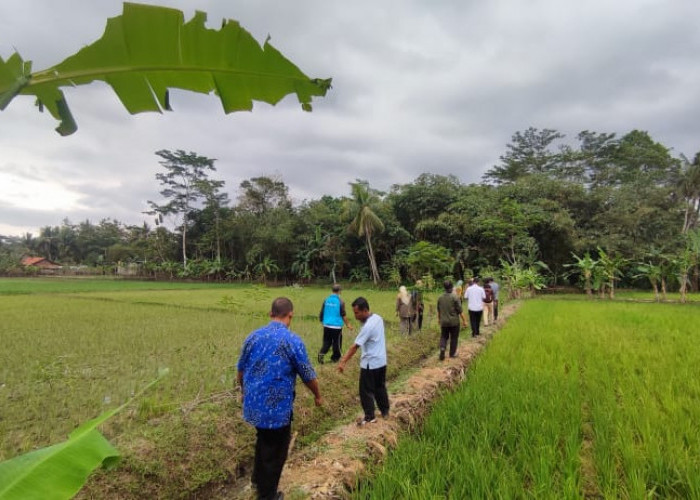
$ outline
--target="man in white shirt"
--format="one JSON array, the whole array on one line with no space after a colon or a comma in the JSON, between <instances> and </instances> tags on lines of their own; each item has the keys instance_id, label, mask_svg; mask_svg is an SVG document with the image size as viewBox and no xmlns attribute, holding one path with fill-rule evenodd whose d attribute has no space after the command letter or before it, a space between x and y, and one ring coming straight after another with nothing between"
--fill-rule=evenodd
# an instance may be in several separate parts
<instances>
[{"instance_id":1,"label":"man in white shirt","mask_svg":"<svg viewBox=\"0 0 700 500\"><path fill-rule=\"evenodd\" d=\"M356 319L362 323L362 327L353 344L338 364L338 371L342 373L348 360L361 348L359 391L361 403L365 415L358 425L363 425L376 422L375 413L375 402L384 418L389 416L389 400L386 385L386 378L387 358L383 319L377 314L371 312L367 300L359 296L352 304L353 311Z\"/></svg>"},{"instance_id":2,"label":"man in white shirt","mask_svg":"<svg viewBox=\"0 0 700 500\"><path fill-rule=\"evenodd\" d=\"M484 300L486 297L484 289L479 284L479 278L475 277L472 283L465 292L464 296L468 303L469 318L472 331L472 337L480 336L480 325L483 313L484 305Z\"/></svg>"}]
</instances>

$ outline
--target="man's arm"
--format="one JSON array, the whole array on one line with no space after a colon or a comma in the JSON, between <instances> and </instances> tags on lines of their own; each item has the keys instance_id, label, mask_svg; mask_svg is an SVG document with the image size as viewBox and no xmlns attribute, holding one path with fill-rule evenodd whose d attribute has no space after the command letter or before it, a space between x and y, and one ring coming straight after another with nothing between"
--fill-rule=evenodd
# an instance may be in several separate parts
<instances>
[{"instance_id":1,"label":"man's arm","mask_svg":"<svg viewBox=\"0 0 700 500\"><path fill-rule=\"evenodd\" d=\"M317 377L311 380L305 383L308 389L313 393L315 400L315 406L322 406L322 399Z\"/></svg>"},{"instance_id":2,"label":"man's arm","mask_svg":"<svg viewBox=\"0 0 700 500\"><path fill-rule=\"evenodd\" d=\"M348 360L351 359L358 349L360 347L356 344L353 344L343 357L340 360L338 364L338 371L342 373Z\"/></svg>"},{"instance_id":3,"label":"man's arm","mask_svg":"<svg viewBox=\"0 0 700 500\"><path fill-rule=\"evenodd\" d=\"M241 400L243 397L244 392L243 379L243 372L239 370L237 373L237 380L240 390Z\"/></svg>"},{"instance_id":4,"label":"man's arm","mask_svg":"<svg viewBox=\"0 0 700 500\"><path fill-rule=\"evenodd\" d=\"M341 302L340 313L345 325L349 330L353 330L354 329L350 322L349 322L345 309L345 305L344 301L341 300Z\"/></svg>"}]
</instances>

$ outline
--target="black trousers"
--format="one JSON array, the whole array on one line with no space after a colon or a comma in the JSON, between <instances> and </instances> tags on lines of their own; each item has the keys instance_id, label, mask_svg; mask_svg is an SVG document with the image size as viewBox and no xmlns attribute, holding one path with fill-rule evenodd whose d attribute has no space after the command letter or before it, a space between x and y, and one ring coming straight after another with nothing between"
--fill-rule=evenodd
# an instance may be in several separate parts
<instances>
[{"instance_id":1,"label":"black trousers","mask_svg":"<svg viewBox=\"0 0 700 500\"><path fill-rule=\"evenodd\" d=\"M480 327L483 311L475 311L469 310L470 325L472 330L472 336L480 335Z\"/></svg>"},{"instance_id":2,"label":"black trousers","mask_svg":"<svg viewBox=\"0 0 700 500\"><path fill-rule=\"evenodd\" d=\"M342 341L342 329L329 328L324 326L323 341L320 353L322 357L327 353L332 346L331 362L335 362L339 361L341 357Z\"/></svg>"},{"instance_id":3,"label":"black trousers","mask_svg":"<svg viewBox=\"0 0 700 500\"><path fill-rule=\"evenodd\" d=\"M493 305L494 315L494 319L497 320L498 318L498 300L494 300L493 302L494 306Z\"/></svg>"},{"instance_id":4,"label":"black trousers","mask_svg":"<svg viewBox=\"0 0 700 500\"><path fill-rule=\"evenodd\" d=\"M440 354L441 360L444 356L444 353L446 349L448 338L450 344L449 351L449 355L453 358L456 354L460 329L460 325L455 326L441 326L440 350Z\"/></svg>"},{"instance_id":5,"label":"black trousers","mask_svg":"<svg viewBox=\"0 0 700 500\"><path fill-rule=\"evenodd\" d=\"M252 481L257 489L259 499L272 499L276 497L278 485L283 467L287 458L289 444L291 437L291 424L277 429L268 429L256 428L257 436Z\"/></svg>"},{"instance_id":6,"label":"black trousers","mask_svg":"<svg viewBox=\"0 0 700 500\"><path fill-rule=\"evenodd\" d=\"M417 329L420 331L422 329L423 319L423 310L424 309L420 308L417 313L413 315L412 319L412 323L417 325Z\"/></svg>"},{"instance_id":7,"label":"black trousers","mask_svg":"<svg viewBox=\"0 0 700 500\"><path fill-rule=\"evenodd\" d=\"M389 409L389 401L386 386L386 366L374 369L365 368L361 368L359 382L359 393L366 420L372 420L375 416L375 402L381 413L384 416L388 415Z\"/></svg>"}]
</instances>

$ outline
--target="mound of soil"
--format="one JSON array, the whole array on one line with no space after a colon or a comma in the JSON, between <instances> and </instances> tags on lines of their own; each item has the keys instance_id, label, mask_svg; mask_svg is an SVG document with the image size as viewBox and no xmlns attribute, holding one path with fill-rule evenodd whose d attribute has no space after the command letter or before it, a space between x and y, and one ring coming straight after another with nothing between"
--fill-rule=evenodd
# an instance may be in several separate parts
<instances>
[{"instance_id":1,"label":"mound of soil","mask_svg":"<svg viewBox=\"0 0 700 500\"><path fill-rule=\"evenodd\" d=\"M290 446L292 450L281 477L280 488L288 498L344 498L366 471L368 464L381 462L396 445L401 433L417 429L428 413L432 405L444 392L453 388L462 381L471 362L517 307L517 303L503 307L499 312L499 319L496 325L482 328L482 334L477 338L471 338L468 333L462 332L457 357L440 361L436 353L423 361L422 366L398 387L390 387L391 416L386 419L378 418L377 423L360 426L355 422L338 426L312 445L299 450L294 450L294 438ZM240 499L254 498L254 492L248 487L236 495ZM358 402L357 420L363 416Z\"/></svg>"}]
</instances>

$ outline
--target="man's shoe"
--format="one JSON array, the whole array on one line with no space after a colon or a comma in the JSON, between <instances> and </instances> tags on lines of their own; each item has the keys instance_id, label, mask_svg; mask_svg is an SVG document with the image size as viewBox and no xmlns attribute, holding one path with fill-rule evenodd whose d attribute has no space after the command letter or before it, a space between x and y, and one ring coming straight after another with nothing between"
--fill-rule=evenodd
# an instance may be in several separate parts
<instances>
[{"instance_id":1,"label":"man's shoe","mask_svg":"<svg viewBox=\"0 0 700 500\"><path fill-rule=\"evenodd\" d=\"M317 357L318 363L320 364L324 364L324 354L320 353L319 353Z\"/></svg>"},{"instance_id":2,"label":"man's shoe","mask_svg":"<svg viewBox=\"0 0 700 500\"><path fill-rule=\"evenodd\" d=\"M364 418L362 420L358 421L358 426L363 426L369 424L376 423L378 419L374 418L370 419Z\"/></svg>"},{"instance_id":3,"label":"man's shoe","mask_svg":"<svg viewBox=\"0 0 700 500\"><path fill-rule=\"evenodd\" d=\"M443 350L441 350L439 356L439 360L442 361L445 359L445 351Z\"/></svg>"}]
</instances>

